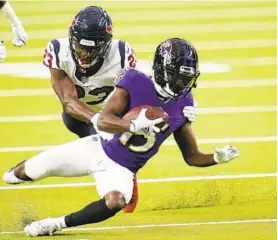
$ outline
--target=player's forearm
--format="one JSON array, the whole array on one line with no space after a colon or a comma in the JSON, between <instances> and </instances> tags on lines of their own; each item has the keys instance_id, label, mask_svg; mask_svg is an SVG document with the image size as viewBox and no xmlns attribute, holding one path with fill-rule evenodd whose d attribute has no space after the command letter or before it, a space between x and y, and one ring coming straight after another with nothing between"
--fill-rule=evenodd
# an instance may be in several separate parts
<instances>
[{"instance_id":1,"label":"player's forearm","mask_svg":"<svg viewBox=\"0 0 278 240\"><path fill-rule=\"evenodd\" d=\"M131 121L122 119L113 114L100 114L100 115L97 122L97 126L99 130L111 133L124 132L128 132L130 129L130 122Z\"/></svg>"},{"instance_id":2,"label":"player's forearm","mask_svg":"<svg viewBox=\"0 0 278 240\"><path fill-rule=\"evenodd\" d=\"M92 118L95 114L88 106L87 104L77 99L76 99L63 103L63 107L66 113L79 120L82 121L89 123L91 123L90 122Z\"/></svg>"},{"instance_id":3,"label":"player's forearm","mask_svg":"<svg viewBox=\"0 0 278 240\"><path fill-rule=\"evenodd\" d=\"M212 166L217 164L214 159L214 154L210 154L204 153L197 149L192 155L185 157L184 155L184 158L188 165L198 167L207 167Z\"/></svg>"}]
</instances>

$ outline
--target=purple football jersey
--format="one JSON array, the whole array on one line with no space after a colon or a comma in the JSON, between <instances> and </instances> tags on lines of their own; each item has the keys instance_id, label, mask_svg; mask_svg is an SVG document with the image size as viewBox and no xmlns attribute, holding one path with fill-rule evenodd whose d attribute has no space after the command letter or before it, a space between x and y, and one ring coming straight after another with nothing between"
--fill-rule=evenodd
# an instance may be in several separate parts
<instances>
[{"instance_id":1,"label":"purple football jersey","mask_svg":"<svg viewBox=\"0 0 278 240\"><path fill-rule=\"evenodd\" d=\"M169 116L168 124L163 127L161 132L153 136L148 136L148 138L130 133L131 132L121 133L116 133L112 140L101 139L103 148L106 153L111 159L135 173L148 162L147 161L158 152L159 148L164 141L169 136L177 129L185 124L187 120L183 114L183 108L186 106L193 106L193 97L191 93L187 93L185 97L182 96L175 100L171 100L166 103L160 100L157 95L153 82L149 77L138 71L132 69L127 71L123 78L115 85L126 90L129 94L129 105L128 111L138 106L147 105L158 107L164 110Z\"/></svg>"}]
</instances>

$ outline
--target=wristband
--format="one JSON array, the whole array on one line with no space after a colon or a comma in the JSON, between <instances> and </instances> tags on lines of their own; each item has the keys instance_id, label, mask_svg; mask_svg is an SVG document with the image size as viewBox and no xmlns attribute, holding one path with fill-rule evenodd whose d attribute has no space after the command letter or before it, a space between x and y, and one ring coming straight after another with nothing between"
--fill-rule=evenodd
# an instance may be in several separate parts
<instances>
[{"instance_id":1,"label":"wristband","mask_svg":"<svg viewBox=\"0 0 278 240\"><path fill-rule=\"evenodd\" d=\"M93 127L97 127L97 125L98 119L100 115L101 114L97 113L91 118L90 122L91 120L91 123L95 126Z\"/></svg>"}]
</instances>

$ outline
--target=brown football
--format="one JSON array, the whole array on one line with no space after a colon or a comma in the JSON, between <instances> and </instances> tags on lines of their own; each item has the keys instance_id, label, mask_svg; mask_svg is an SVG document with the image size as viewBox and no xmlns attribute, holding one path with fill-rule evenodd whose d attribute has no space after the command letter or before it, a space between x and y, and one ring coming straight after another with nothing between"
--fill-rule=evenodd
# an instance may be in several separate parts
<instances>
[{"instance_id":1,"label":"brown football","mask_svg":"<svg viewBox=\"0 0 278 240\"><path fill-rule=\"evenodd\" d=\"M162 127L169 119L169 117L167 113L161 109L153 106L146 105L142 105L132 109L124 115L123 119L130 120L134 120L136 119L143 108L147 108L146 115L147 118L151 120L153 120L161 117L165 119L165 122L157 125L160 127Z\"/></svg>"}]
</instances>

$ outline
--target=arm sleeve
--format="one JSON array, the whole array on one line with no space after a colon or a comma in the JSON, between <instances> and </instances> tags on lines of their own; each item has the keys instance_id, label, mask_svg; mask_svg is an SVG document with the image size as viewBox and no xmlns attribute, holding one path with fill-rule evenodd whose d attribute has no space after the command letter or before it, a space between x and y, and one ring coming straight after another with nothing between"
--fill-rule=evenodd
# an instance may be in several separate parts
<instances>
[{"instance_id":1,"label":"arm sleeve","mask_svg":"<svg viewBox=\"0 0 278 240\"><path fill-rule=\"evenodd\" d=\"M121 67L124 68L135 68L137 63L137 62L134 50L132 48L127 42L120 40L119 43L119 50L121 58Z\"/></svg>"}]
</instances>

